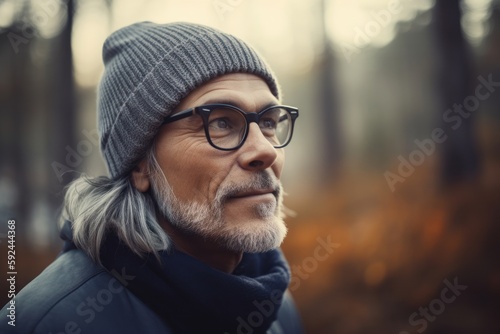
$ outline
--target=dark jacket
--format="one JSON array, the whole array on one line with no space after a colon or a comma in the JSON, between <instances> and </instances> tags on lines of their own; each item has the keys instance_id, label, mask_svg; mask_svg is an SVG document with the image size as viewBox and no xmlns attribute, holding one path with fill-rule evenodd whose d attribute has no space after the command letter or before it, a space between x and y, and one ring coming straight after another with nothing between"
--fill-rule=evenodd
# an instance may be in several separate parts
<instances>
[{"instance_id":1,"label":"dark jacket","mask_svg":"<svg viewBox=\"0 0 500 334\"><path fill-rule=\"evenodd\" d=\"M15 297L15 327L8 325L8 304L0 311L0 333L36 333L51 334L68 333L175 333L168 324L126 287L131 276L126 271L110 273L95 263L80 249L72 249L63 253L47 268ZM302 332L299 318L290 295L286 292L277 317L267 333L284 333L289 334ZM253 333L251 326L243 323L235 333Z\"/></svg>"}]
</instances>

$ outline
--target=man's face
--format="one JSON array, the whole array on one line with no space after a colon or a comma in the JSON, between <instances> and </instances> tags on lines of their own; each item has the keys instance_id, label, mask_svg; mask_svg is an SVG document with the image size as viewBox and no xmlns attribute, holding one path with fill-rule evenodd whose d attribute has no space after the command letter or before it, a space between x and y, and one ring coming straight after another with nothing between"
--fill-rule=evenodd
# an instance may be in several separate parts
<instances>
[{"instance_id":1,"label":"man's face","mask_svg":"<svg viewBox=\"0 0 500 334\"><path fill-rule=\"evenodd\" d=\"M280 245L286 233L286 228L281 216L282 192L280 178L284 162L284 149L275 149L264 136L256 123L251 123L247 139L241 148L231 151L224 151L214 148L207 142L201 117L196 115L162 126L155 143L156 157L161 172L151 176L154 197L164 218L178 229L217 242L221 246L234 251L254 252L267 251ZM196 89L181 102L175 112L210 103L224 103L236 106L248 112L258 112L268 106L279 102L270 91L265 81L254 75L238 73L225 75L211 81Z\"/></svg>"}]
</instances>

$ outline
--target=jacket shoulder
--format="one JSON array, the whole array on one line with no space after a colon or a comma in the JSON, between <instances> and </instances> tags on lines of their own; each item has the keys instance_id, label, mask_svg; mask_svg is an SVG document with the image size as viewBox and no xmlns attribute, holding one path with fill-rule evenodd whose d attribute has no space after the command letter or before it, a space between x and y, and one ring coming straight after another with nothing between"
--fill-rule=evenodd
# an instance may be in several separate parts
<instances>
[{"instance_id":1,"label":"jacket shoulder","mask_svg":"<svg viewBox=\"0 0 500 334\"><path fill-rule=\"evenodd\" d=\"M5 333L107 333L112 332L129 333L140 332L145 333L170 332L163 322L153 312L125 287L134 277L127 275L123 268L117 268L117 279L95 263L81 250L74 249L62 254L37 277L15 296L15 327L8 325L6 320L0 323L0 332ZM0 312L0 319L7 319L7 304Z\"/></svg>"}]
</instances>

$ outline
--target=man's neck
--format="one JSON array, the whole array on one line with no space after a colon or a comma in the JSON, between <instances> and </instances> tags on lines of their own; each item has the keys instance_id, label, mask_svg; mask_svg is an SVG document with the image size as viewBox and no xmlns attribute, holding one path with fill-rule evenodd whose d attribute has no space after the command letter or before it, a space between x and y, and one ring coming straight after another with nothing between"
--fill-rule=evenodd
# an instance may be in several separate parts
<instances>
[{"instance_id":1,"label":"man's neck","mask_svg":"<svg viewBox=\"0 0 500 334\"><path fill-rule=\"evenodd\" d=\"M177 250L181 251L201 261L214 268L227 273L232 273L240 262L244 253L227 250L214 242L193 234L185 233L168 222L162 221L161 227L166 231Z\"/></svg>"}]
</instances>

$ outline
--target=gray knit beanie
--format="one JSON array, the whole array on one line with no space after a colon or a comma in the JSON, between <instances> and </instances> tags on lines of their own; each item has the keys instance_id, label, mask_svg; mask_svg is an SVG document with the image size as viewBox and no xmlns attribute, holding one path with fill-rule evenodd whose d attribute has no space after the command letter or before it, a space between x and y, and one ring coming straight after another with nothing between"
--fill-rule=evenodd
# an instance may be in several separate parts
<instances>
[{"instance_id":1,"label":"gray knit beanie","mask_svg":"<svg viewBox=\"0 0 500 334\"><path fill-rule=\"evenodd\" d=\"M142 22L120 29L107 38L103 47L103 58L105 69L98 90L97 111L101 150L112 178L117 178L128 174L144 156L163 121L191 91L208 81L224 74L239 72L250 73L260 76L266 81L273 95L279 98L279 87L275 77L269 67L254 49L238 38L209 27L190 23L157 24L149 22Z\"/></svg>"}]
</instances>

